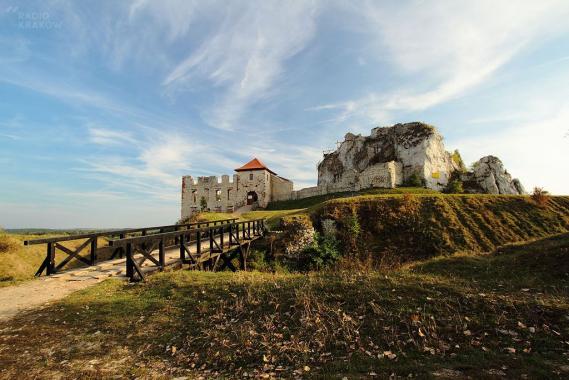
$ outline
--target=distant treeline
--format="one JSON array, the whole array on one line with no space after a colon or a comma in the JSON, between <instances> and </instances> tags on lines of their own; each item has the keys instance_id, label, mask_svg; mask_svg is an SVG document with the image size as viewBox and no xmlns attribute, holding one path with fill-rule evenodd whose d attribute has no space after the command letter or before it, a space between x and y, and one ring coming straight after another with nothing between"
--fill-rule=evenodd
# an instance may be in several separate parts
<instances>
[{"instance_id":1,"label":"distant treeline","mask_svg":"<svg viewBox=\"0 0 569 380\"><path fill-rule=\"evenodd\" d=\"M107 231L109 229L57 229L35 228L22 228L20 229L4 229L5 232L12 234L31 235L64 234L74 235L75 234L83 234L94 233L103 231Z\"/></svg>"}]
</instances>

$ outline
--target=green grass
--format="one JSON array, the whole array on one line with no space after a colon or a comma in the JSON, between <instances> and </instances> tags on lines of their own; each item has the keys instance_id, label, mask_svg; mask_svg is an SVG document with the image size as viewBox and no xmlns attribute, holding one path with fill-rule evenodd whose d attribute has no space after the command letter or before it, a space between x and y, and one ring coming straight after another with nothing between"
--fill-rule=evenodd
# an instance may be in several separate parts
<instances>
[{"instance_id":1,"label":"green grass","mask_svg":"<svg viewBox=\"0 0 569 380\"><path fill-rule=\"evenodd\" d=\"M153 276L145 283L128 285L116 280L109 280L90 289L79 292L46 309L22 314L10 322L0 323L0 378L13 378L24 372L28 377L102 378L115 376L157 378L180 376L214 378L244 378L243 374L275 373L282 377L335 378L365 378L373 371L382 379L391 376L438 379L443 374L480 379L497 377L543 379L568 377L569 305L569 233L555 237L502 248L490 255L461 254L422 261L388 273L371 270L355 270L302 274L286 274L177 271Z\"/></svg>"},{"instance_id":2,"label":"green grass","mask_svg":"<svg viewBox=\"0 0 569 380\"><path fill-rule=\"evenodd\" d=\"M238 217L231 213L219 212L202 212L198 214L198 221L213 221L224 220Z\"/></svg>"},{"instance_id":3,"label":"green grass","mask_svg":"<svg viewBox=\"0 0 569 380\"><path fill-rule=\"evenodd\" d=\"M311 208L329 200L341 198L349 198L362 195L374 196L379 195L390 195L413 194L439 194L436 191L424 188L406 187L389 189L378 188L368 189L355 192L343 192L311 197L295 200L272 202L268 205L267 210L287 210Z\"/></svg>"},{"instance_id":4,"label":"green grass","mask_svg":"<svg viewBox=\"0 0 569 380\"><path fill-rule=\"evenodd\" d=\"M503 244L535 239L569 231L569 197L552 197L544 207L537 206L526 196L420 194L411 196L391 195L364 195L327 201L312 210L313 220L334 219L337 223L340 236L345 245L364 252L371 253L378 257L395 256L403 261L462 251L488 252ZM361 233L356 239L358 247L348 245L354 238L349 222L352 218L356 218Z\"/></svg>"}]
</instances>

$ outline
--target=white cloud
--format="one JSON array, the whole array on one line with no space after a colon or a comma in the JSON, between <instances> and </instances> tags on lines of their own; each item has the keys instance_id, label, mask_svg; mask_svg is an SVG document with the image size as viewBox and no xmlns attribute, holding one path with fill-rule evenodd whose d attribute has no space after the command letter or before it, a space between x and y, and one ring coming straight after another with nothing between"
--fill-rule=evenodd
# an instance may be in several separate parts
<instances>
[{"instance_id":1,"label":"white cloud","mask_svg":"<svg viewBox=\"0 0 569 380\"><path fill-rule=\"evenodd\" d=\"M89 127L88 131L90 141L96 144L103 145L120 145L126 143L135 143L138 141L135 140L130 132L107 129L103 128L93 127Z\"/></svg>"},{"instance_id":2,"label":"white cloud","mask_svg":"<svg viewBox=\"0 0 569 380\"><path fill-rule=\"evenodd\" d=\"M197 78L205 78L215 86L223 89L222 99L203 115L211 126L222 129L233 129L236 122L250 105L273 94L275 90L273 86L283 71L286 60L301 52L316 32L315 20L317 7L313 1L295 1L280 4L268 1L256 1L245 3L226 3L228 9L223 23L217 32L205 41L200 48L193 52L170 72L162 84L170 88L179 89L189 85Z\"/></svg>"},{"instance_id":3,"label":"white cloud","mask_svg":"<svg viewBox=\"0 0 569 380\"><path fill-rule=\"evenodd\" d=\"M420 111L463 95L488 79L521 51L529 49L539 39L548 38L569 29L569 25L565 21L569 15L569 5L566 1L536 1L513 2L507 1L442 1L434 3L414 1L403 3L397 9L385 3L370 1L365 7L357 9L358 21L363 24L364 33L370 37L375 37L375 47L370 54L387 61L402 77L402 82L407 84L390 91L372 93L359 98L320 107L340 110L339 122L349 117L362 117L376 121L386 121L394 111Z\"/></svg>"}]
</instances>

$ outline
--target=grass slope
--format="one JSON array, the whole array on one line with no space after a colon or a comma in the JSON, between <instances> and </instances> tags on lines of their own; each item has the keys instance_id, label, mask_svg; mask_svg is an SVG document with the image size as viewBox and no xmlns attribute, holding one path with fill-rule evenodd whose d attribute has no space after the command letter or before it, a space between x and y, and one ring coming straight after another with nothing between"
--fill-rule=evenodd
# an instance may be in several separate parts
<instances>
[{"instance_id":1,"label":"grass slope","mask_svg":"<svg viewBox=\"0 0 569 380\"><path fill-rule=\"evenodd\" d=\"M382 378L396 376L420 378L457 378L464 376L479 379L500 377L542 379L568 377L569 307L569 233L551 238L522 245L504 247L493 254L441 257L414 264L388 274L377 272L337 272L308 274L218 273L183 271L158 274L145 283L133 285L111 280L76 294L44 310L22 314L13 321L0 324L0 377L84 378L117 377L162 378L172 376L242 378L246 375L319 378L364 378L373 373Z\"/></svg>"},{"instance_id":2,"label":"grass slope","mask_svg":"<svg viewBox=\"0 0 569 380\"><path fill-rule=\"evenodd\" d=\"M311 208L329 200L341 198L348 198L365 195L371 196L378 195L390 195L413 194L439 194L437 191L425 188L411 187L403 187L399 188L388 189L380 188L374 188L363 190L356 192L342 192L310 197L301 199L273 202L268 205L267 210L290 210Z\"/></svg>"},{"instance_id":3,"label":"grass slope","mask_svg":"<svg viewBox=\"0 0 569 380\"><path fill-rule=\"evenodd\" d=\"M405 258L417 258L463 251L487 252L507 243L529 240L569 231L569 197L552 197L545 207L537 207L528 197L520 196L474 195L442 195L394 196L362 196L328 201L313 211L313 218L317 223L323 219L331 218L337 221L344 243L349 244L354 237L353 224L356 219L360 231L355 248L379 255L395 255Z\"/></svg>"}]
</instances>

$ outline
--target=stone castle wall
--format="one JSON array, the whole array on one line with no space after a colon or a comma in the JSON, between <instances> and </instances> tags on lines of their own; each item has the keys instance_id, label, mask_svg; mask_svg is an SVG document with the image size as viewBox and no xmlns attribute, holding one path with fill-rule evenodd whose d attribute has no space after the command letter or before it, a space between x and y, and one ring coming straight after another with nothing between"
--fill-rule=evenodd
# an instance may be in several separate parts
<instances>
[{"instance_id":1,"label":"stone castle wall","mask_svg":"<svg viewBox=\"0 0 569 380\"><path fill-rule=\"evenodd\" d=\"M289 199L293 186L292 182L277 176L265 170L253 170L251 171L241 171L233 175L231 179L229 175L222 175L220 181L217 176L201 177L195 179L191 176L184 176L182 180L182 208L181 215L182 220L201 210L200 204L202 197L206 199L208 210L222 212L231 212L247 204L247 197L253 191L257 196L257 206L264 208L270 201Z\"/></svg>"},{"instance_id":2,"label":"stone castle wall","mask_svg":"<svg viewBox=\"0 0 569 380\"><path fill-rule=\"evenodd\" d=\"M182 218L186 217L199 210L201 197L205 197L209 209L213 211L232 211L246 204L248 193L253 192L257 193L259 207L266 207L270 202L299 199L339 192L350 192L370 188L393 188L401 185L411 177L417 175L427 188L442 191L450 180L458 176L464 183L465 192L473 192L497 194L524 194L523 187L517 179L512 179L498 158L491 156L485 157L475 164L473 172L466 172L460 159L456 163L451 154L445 150L442 135L432 126L418 122L414 122L386 127L373 128L369 136L346 134L344 140L334 152L325 154L323 160L318 166L318 185L294 191L292 182L265 170L240 171L234 175L232 181L227 175L223 175L220 182L217 177L199 177L196 183L191 176L183 177L182 206Z\"/></svg>"}]
</instances>

